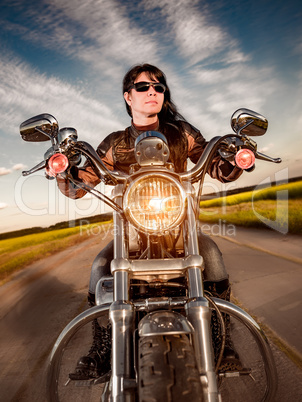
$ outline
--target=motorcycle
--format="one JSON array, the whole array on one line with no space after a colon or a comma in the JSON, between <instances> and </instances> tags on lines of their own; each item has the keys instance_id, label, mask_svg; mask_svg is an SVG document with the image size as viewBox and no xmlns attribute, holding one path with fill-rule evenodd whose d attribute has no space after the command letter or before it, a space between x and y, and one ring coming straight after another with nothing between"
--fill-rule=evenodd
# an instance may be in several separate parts
<instances>
[{"instance_id":1,"label":"motorcycle","mask_svg":"<svg viewBox=\"0 0 302 402\"><path fill-rule=\"evenodd\" d=\"M204 291L203 280L204 261L198 246L198 208L205 176L212 159L218 151L223 158L235 161L241 169L252 170L256 159L277 163L282 161L278 158L274 159L257 151L257 143L249 137L264 135L269 122L262 115L247 109L239 109L232 115L231 124L234 133L210 140L196 165L191 170L181 173L175 173L169 158L168 142L163 134L153 131L145 132L138 137L135 143L135 154L137 163L131 166L130 174L108 170L91 145L78 139L77 131L72 128L59 129L58 122L52 115L42 114L25 121L19 126L22 140L33 142L51 141L51 148L45 153L43 162L22 174L27 176L47 167L57 174L101 200L113 209L114 237L114 257L111 263L112 277L105 277L98 282L96 290L96 305L80 314L69 323L59 336L51 353L48 369L48 397L50 401L59 401L59 379L64 351L71 340L80 329L93 320L109 317L112 330L111 372L107 376L90 380L89 385L104 384L102 401L182 401L190 397L193 401L221 401L220 387L222 378L251 375L250 371L231 373L219 373L219 365L222 359L225 339L225 331L222 313L227 314L242 324L252 336L263 358L266 386L261 400L272 401L276 393L277 375L272 353L265 334L251 316L235 304L211 296ZM70 167L80 165L82 155L89 160L103 183L113 186L112 198L72 177ZM211 324L212 310L216 311L220 321L221 340L218 358L214 358ZM197 192L194 186L195 182L200 185Z\"/></svg>"}]
</instances>

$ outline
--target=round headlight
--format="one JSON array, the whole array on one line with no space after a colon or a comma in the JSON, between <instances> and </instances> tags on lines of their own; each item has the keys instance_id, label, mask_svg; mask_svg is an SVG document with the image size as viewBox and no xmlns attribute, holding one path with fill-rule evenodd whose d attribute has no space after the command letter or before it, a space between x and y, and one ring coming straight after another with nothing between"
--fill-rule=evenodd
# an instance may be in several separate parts
<instances>
[{"instance_id":1,"label":"round headlight","mask_svg":"<svg viewBox=\"0 0 302 402\"><path fill-rule=\"evenodd\" d=\"M124 210L130 222L136 227L142 231L149 233L159 233L176 227L183 220L185 212L185 203L186 195L179 182L170 176L158 174L145 174L147 175L141 176L129 185L124 197Z\"/></svg>"}]
</instances>

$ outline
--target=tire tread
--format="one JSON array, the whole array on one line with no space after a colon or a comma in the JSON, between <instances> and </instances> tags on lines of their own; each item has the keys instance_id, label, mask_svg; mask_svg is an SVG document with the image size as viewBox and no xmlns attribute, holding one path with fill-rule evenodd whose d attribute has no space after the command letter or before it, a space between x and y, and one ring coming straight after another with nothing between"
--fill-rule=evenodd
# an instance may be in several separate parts
<instances>
[{"instance_id":1,"label":"tire tread","mask_svg":"<svg viewBox=\"0 0 302 402\"><path fill-rule=\"evenodd\" d=\"M177 335L161 336L157 335L140 338L139 343L139 402L181 402L189 399L195 402L202 401L202 388L195 360L193 349L190 343L189 338L185 335Z\"/></svg>"}]
</instances>

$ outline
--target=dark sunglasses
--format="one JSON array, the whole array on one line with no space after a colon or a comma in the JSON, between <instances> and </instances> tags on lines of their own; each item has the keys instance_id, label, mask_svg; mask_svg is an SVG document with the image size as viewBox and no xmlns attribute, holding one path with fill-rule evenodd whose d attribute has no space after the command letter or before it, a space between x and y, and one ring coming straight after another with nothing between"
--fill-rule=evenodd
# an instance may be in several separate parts
<instances>
[{"instance_id":1,"label":"dark sunglasses","mask_svg":"<svg viewBox=\"0 0 302 402\"><path fill-rule=\"evenodd\" d=\"M161 84L163 83L149 82L140 82L136 83L131 86L129 91L134 88L137 92L147 92L151 86L152 86L157 93L164 93L166 89L165 85Z\"/></svg>"}]
</instances>

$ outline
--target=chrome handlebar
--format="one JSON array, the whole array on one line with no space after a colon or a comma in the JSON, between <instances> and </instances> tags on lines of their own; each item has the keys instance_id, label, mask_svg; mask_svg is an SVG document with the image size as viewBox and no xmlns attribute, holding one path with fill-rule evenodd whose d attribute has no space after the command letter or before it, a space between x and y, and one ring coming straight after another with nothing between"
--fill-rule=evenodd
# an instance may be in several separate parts
<instances>
[{"instance_id":1,"label":"chrome handlebar","mask_svg":"<svg viewBox=\"0 0 302 402\"><path fill-rule=\"evenodd\" d=\"M109 171L93 147L89 143L82 141L72 143L73 149L79 151L90 159L94 163L100 174L100 179L107 184L115 185L118 184L125 183L130 175L124 173L119 171ZM179 174L180 179L184 181L197 182L206 165L212 152L216 149L217 145L226 138L231 137L236 137L242 139L242 136L234 134L229 134L223 137L217 136L210 140L207 145L195 166L191 170ZM280 163L282 158L273 158L257 151L254 154L257 159L275 163ZM30 170L21 172L23 176L27 176L46 167L48 161L42 161Z\"/></svg>"},{"instance_id":2,"label":"chrome handlebar","mask_svg":"<svg viewBox=\"0 0 302 402\"><path fill-rule=\"evenodd\" d=\"M73 148L80 151L90 158L94 162L96 166L101 172L101 179L105 181L111 181L112 184L123 183L131 176L122 172L114 171L109 171L97 153L91 145L85 142L77 142L73 144ZM198 177L202 171L207 162L210 155L214 148L221 138L226 138L217 136L211 139L207 145L203 153L194 167L190 171L179 174L180 178L185 181L189 181L194 182ZM231 135L234 136L234 134Z\"/></svg>"},{"instance_id":3,"label":"chrome handlebar","mask_svg":"<svg viewBox=\"0 0 302 402\"><path fill-rule=\"evenodd\" d=\"M124 183L129 176L123 172L111 171L107 168L103 162L100 157L94 149L90 144L82 141L73 143L73 148L79 151L90 158L95 165L99 170L101 174L100 178L108 184L112 184L115 185L119 183Z\"/></svg>"},{"instance_id":4,"label":"chrome handlebar","mask_svg":"<svg viewBox=\"0 0 302 402\"><path fill-rule=\"evenodd\" d=\"M203 169L206 164L211 153L216 145L222 137L218 136L216 136L210 140L199 159L195 166L190 170L186 172L180 173L179 175L182 180L194 182L195 181L194 179L198 178Z\"/></svg>"}]
</instances>

